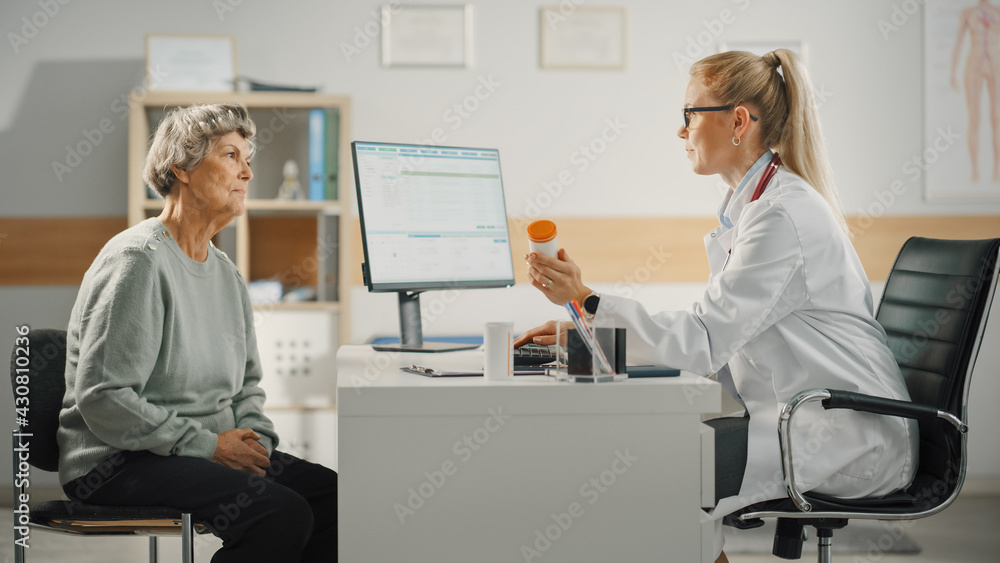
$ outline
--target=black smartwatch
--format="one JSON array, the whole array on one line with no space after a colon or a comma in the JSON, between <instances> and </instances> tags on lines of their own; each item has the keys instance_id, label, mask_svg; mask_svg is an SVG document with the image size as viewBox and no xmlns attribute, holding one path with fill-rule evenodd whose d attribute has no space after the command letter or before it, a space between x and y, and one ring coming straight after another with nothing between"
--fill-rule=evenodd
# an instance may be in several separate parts
<instances>
[{"instance_id":1,"label":"black smartwatch","mask_svg":"<svg viewBox=\"0 0 1000 563\"><path fill-rule=\"evenodd\" d=\"M600 296L597 292L593 292L584 300L583 307L588 319L592 319L596 314L600 300Z\"/></svg>"}]
</instances>

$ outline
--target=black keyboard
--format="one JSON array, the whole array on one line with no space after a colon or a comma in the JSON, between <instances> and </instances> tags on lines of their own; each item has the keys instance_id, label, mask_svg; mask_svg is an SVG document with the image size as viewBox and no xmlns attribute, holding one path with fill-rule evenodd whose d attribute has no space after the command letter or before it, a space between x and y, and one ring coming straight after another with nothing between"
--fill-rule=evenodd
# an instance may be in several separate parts
<instances>
[{"instance_id":1,"label":"black keyboard","mask_svg":"<svg viewBox=\"0 0 1000 563\"><path fill-rule=\"evenodd\" d=\"M555 346L547 346L535 344L527 344L514 350L513 362L515 366L536 366L556 361L556 353Z\"/></svg>"}]
</instances>

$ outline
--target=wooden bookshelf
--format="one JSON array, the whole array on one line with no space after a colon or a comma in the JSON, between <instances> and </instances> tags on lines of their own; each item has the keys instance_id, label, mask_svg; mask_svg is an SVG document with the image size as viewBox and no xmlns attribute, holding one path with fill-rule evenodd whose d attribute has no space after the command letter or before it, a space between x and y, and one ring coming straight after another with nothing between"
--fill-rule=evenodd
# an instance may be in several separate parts
<instances>
[{"instance_id":1,"label":"wooden bookshelf","mask_svg":"<svg viewBox=\"0 0 1000 563\"><path fill-rule=\"evenodd\" d=\"M295 92L208 93L147 92L134 94L130 99L128 155L128 224L133 226L163 209L163 200L150 196L142 178L142 168L155 127L166 112L174 107L205 103L236 103L247 107L257 126L258 151L254 158L254 178L251 182L247 202L247 212L219 233L228 243L227 251L247 280L280 278L300 280L316 285L317 293L322 294L317 273L336 268L337 299L256 306L276 310L317 310L332 311L338 314L341 340L350 334L347 302L350 273L348 263L354 235L348 210L352 204L353 178L350 153L350 101L348 97ZM303 189L308 192L308 112L316 108L339 111L338 189L337 198L320 201L276 199L283 162L288 159L296 160ZM332 261L317 266L323 256L330 256L330 237L335 235L338 250ZM336 233L329 232L330 217L337 217ZM311 276L281 275L296 270L307 271ZM327 245L320 244L321 232L327 235Z\"/></svg>"}]
</instances>

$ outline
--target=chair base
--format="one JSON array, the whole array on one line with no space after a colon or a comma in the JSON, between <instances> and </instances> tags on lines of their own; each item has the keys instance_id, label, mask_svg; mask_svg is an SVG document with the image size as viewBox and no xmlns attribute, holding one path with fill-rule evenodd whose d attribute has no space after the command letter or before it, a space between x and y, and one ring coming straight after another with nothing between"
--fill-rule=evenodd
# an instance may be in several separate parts
<instances>
[{"instance_id":1,"label":"chair base","mask_svg":"<svg viewBox=\"0 0 1000 563\"><path fill-rule=\"evenodd\" d=\"M806 539L804 527L808 525L817 529L819 556L817 560L821 563L831 563L833 530L844 528L848 523L848 519L834 519L828 518L806 519L778 518L777 521L772 551L774 556L788 560L796 560L801 558L803 543Z\"/></svg>"}]
</instances>

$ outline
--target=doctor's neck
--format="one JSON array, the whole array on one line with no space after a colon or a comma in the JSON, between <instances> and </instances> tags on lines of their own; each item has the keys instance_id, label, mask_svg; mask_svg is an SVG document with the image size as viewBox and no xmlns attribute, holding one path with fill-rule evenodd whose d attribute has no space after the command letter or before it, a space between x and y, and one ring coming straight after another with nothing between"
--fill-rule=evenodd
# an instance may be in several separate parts
<instances>
[{"instance_id":1,"label":"doctor's neck","mask_svg":"<svg viewBox=\"0 0 1000 563\"><path fill-rule=\"evenodd\" d=\"M767 150L765 147L743 147L733 146L728 163L724 163L719 173L725 183L735 190L745 175L756 162Z\"/></svg>"}]
</instances>

